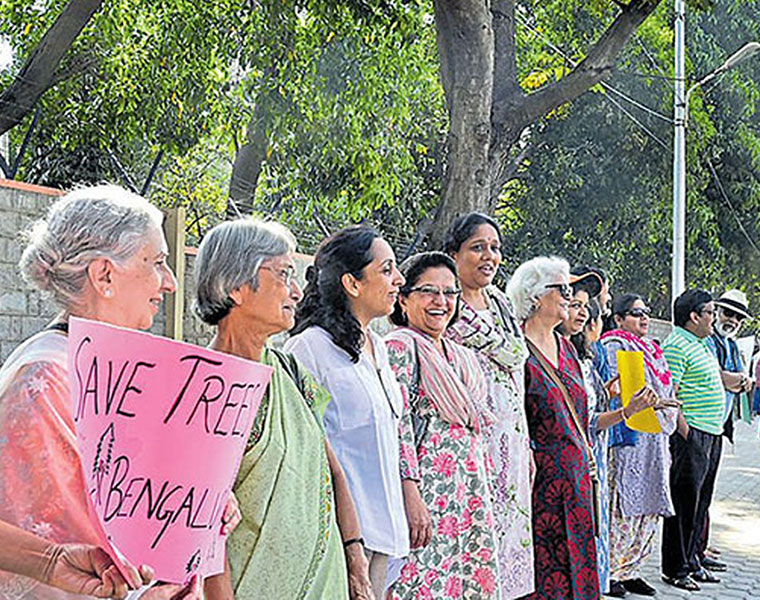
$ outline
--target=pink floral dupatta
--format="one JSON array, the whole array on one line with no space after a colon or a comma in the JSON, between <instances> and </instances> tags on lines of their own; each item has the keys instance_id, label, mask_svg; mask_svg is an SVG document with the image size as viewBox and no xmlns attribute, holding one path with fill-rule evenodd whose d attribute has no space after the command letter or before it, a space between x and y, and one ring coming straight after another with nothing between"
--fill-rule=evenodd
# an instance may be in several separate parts
<instances>
[{"instance_id":1,"label":"pink floral dupatta","mask_svg":"<svg viewBox=\"0 0 760 600\"><path fill-rule=\"evenodd\" d=\"M67 341L64 335L49 330L33 336L14 351L0 370L0 519L43 537L58 542L98 543L98 537L88 518L85 487L76 442L76 435L72 416L67 367ZM27 578L0 572L0 598L11 600L75 600L83 597L56 590Z\"/></svg>"}]
</instances>

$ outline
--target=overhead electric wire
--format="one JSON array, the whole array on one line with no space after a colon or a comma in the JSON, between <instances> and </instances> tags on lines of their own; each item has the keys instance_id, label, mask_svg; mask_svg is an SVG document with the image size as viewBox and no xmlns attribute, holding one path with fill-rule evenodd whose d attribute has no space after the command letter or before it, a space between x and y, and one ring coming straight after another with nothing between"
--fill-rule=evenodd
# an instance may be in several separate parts
<instances>
[{"instance_id":1,"label":"overhead electric wire","mask_svg":"<svg viewBox=\"0 0 760 600\"><path fill-rule=\"evenodd\" d=\"M748 242L757 253L760 254L760 250L746 230L723 185L712 162L708 156L706 159L707 164L718 189L724 201L727 205L739 228L739 229Z\"/></svg>"}]
</instances>

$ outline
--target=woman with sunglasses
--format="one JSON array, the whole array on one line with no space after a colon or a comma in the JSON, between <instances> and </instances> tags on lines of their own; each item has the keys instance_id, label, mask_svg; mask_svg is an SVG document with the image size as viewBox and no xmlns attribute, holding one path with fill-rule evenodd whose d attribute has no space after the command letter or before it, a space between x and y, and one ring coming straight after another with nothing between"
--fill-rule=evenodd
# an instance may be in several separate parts
<instances>
[{"instance_id":1,"label":"woman with sunglasses","mask_svg":"<svg viewBox=\"0 0 760 600\"><path fill-rule=\"evenodd\" d=\"M412 600L420 598L450 598L493 600L500 599L495 537L486 468L486 452L481 425L490 418L484 412L487 391L486 382L474 353L444 337L447 326L457 318L459 289L454 260L441 252L426 252L407 259L400 268L407 281L401 289L391 320L398 327L385 338L391 365L398 379L405 401L405 414L400 428L401 451L401 474L411 538L412 551L390 596L391 600Z\"/></svg>"},{"instance_id":2,"label":"woman with sunglasses","mask_svg":"<svg viewBox=\"0 0 760 600\"><path fill-rule=\"evenodd\" d=\"M535 591L526 598L539 599L597 600L600 596L595 541L594 491L596 480L593 454L589 442L588 401L579 359L571 343L554 330L568 315L568 308L573 297L568 262L557 257L538 257L520 265L509 282L507 292L518 316L523 322L530 355L526 362L525 377L527 420L536 466L532 500Z\"/></svg>"},{"instance_id":3,"label":"woman with sunglasses","mask_svg":"<svg viewBox=\"0 0 760 600\"><path fill-rule=\"evenodd\" d=\"M454 220L447 231L445 250L456 262L462 288L462 299L459 319L447 328L446 337L474 351L488 382L488 407L495 419L484 431L490 458L493 463L490 482L498 544L498 558L503 600L521 597L533 590L534 582L531 525L531 474L532 462L525 411L524 394L524 364L527 357L527 349L522 332L504 293L492 284L502 258L500 236L496 222L488 216L478 213L471 213Z\"/></svg>"},{"instance_id":4,"label":"woman with sunglasses","mask_svg":"<svg viewBox=\"0 0 760 600\"><path fill-rule=\"evenodd\" d=\"M354 226L339 231L322 242L308 271L304 298L297 308L293 336L285 345L330 393L332 400L324 413L324 424L328 438L344 470L360 520L363 539L351 541L362 545L369 561L369 571L375 598L384 599L389 557L405 557L409 551L409 537L399 470L399 424L403 410L403 398L389 361L383 339L369 328L373 320L391 314L404 279L397 267L392 247L374 230L365 226Z\"/></svg>"},{"instance_id":5,"label":"woman with sunglasses","mask_svg":"<svg viewBox=\"0 0 760 600\"><path fill-rule=\"evenodd\" d=\"M654 341L647 337L650 311L642 297L635 294L625 294L615 299L612 310L616 328L602 335L602 341L607 351L613 377L617 375L617 351L638 351L643 353L646 384L653 389L658 399L655 407L663 433L653 434L633 431L622 423L612 430L609 472L611 512L610 539L611 588L617 588L619 595L628 592L653 596L657 591L640 576L643 563L650 554L657 537L659 518L675 514L671 499L669 474L670 466L669 436L675 431L678 413L672 379L662 350Z\"/></svg>"}]
</instances>

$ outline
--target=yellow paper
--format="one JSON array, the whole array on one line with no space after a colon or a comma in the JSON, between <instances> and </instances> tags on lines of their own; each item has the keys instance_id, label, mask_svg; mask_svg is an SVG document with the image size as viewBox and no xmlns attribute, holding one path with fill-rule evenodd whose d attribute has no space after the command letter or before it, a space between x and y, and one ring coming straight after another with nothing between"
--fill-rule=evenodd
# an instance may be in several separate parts
<instances>
[{"instance_id":1,"label":"yellow paper","mask_svg":"<svg viewBox=\"0 0 760 600\"><path fill-rule=\"evenodd\" d=\"M620 377L621 399L624 407L628 406L632 398L646 383L644 369L643 353L639 351L621 351L617 351L617 364ZM626 419L626 425L633 430L648 433L662 433L661 426L653 408L650 407Z\"/></svg>"}]
</instances>

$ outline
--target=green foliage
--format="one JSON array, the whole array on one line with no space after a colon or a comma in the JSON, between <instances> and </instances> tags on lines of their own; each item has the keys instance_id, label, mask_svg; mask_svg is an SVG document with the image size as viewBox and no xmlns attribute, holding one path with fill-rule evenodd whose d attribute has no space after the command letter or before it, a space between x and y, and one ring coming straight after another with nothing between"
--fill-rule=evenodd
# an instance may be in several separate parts
<instances>
[{"instance_id":1,"label":"green foliage","mask_svg":"<svg viewBox=\"0 0 760 600\"><path fill-rule=\"evenodd\" d=\"M672 183L672 126L604 90L578 99L563 117L536 128L530 162L504 192L500 215L506 231L507 270L538 253L564 255L574 263L598 264L612 275L617 292L634 291L646 294L660 316L669 314ZM720 291L732 285L747 290L755 307L760 304L760 284L756 267L759 258L760 220L758 209L760 197L760 130L756 114L760 63L756 58L740 66L707 90L697 90L692 96L687 144L687 283ZM672 6L665 4L640 28L610 84L627 95L667 116L672 115L672 31L670 23ZM693 81L704 76L747 41L760 39L759 2L729 2L706 12L690 11L687 30L688 52L687 68ZM652 135L628 118L622 109L631 113ZM725 193L721 190L709 165L713 165ZM552 53L544 38L544 52Z\"/></svg>"},{"instance_id":2,"label":"green foliage","mask_svg":"<svg viewBox=\"0 0 760 600\"><path fill-rule=\"evenodd\" d=\"M223 216L233 161L253 118L264 125L265 159L253 203L256 210L295 226L304 250L312 250L325 231L361 219L376 223L403 255L420 222L435 207L442 185L448 117L439 80L432 2L428 0L352 0L346 3L311 0L220 0L216 2L110 0L78 38L61 71L71 73L46 94L40 103L41 117L19 177L56 186L68 186L77 181L120 180L114 156L138 185L143 183L159 151L164 153L150 195L160 206L185 205L193 240ZM664 316L669 302L672 125L641 110L599 85L589 94L535 124L524 140L527 159L503 191L497 213L504 228L505 271L537 253L560 253L576 263L596 263L612 273L617 291L640 290ZM760 60L756 57L692 96L688 147L688 281L718 290L729 285L743 287L760 304L756 242L760 228L760 129L758 123ZM518 79L527 93L564 77L622 10L613 0L519 0L517 13ZM611 81L615 88L667 117L672 114L672 2L666 2L638 29ZM707 74L746 41L760 39L760 1L689 1L687 72L693 81ZM0 75L0 85L6 85L61 10L64 1L0 0L1 26L17 53L13 67ZM11 132L11 148L20 147L31 117Z\"/></svg>"}]
</instances>

